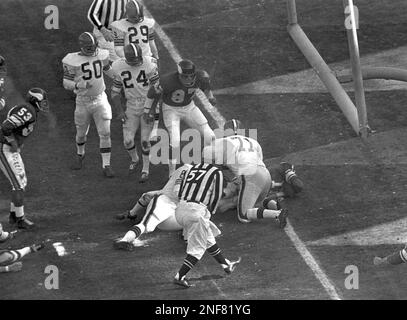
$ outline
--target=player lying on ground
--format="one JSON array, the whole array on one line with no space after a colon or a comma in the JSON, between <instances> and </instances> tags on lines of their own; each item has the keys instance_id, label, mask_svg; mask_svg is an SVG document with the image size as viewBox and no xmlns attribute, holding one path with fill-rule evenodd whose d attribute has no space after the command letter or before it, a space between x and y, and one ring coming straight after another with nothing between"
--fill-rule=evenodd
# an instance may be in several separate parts
<instances>
[{"instance_id":1,"label":"player lying on ground","mask_svg":"<svg viewBox=\"0 0 407 320\"><path fill-rule=\"evenodd\" d=\"M128 218L137 222L121 239L115 240L113 248L125 250L132 250L134 247L132 243L143 234L153 232L156 228L167 231L179 231L183 229L175 219L175 210L179 200L178 195L178 191L183 178L191 167L191 165L186 164L176 170L167 183L161 190L147 192L142 195L135 206L128 212L116 216L117 219L122 220Z\"/></svg>"},{"instance_id":2,"label":"player lying on ground","mask_svg":"<svg viewBox=\"0 0 407 320\"><path fill-rule=\"evenodd\" d=\"M238 134L245 131L238 120L233 119L225 123L224 129L225 137L215 140L212 145L205 147L203 151L203 155L205 162L210 163L222 164L227 167L238 179L240 185L237 198L234 202L237 202L237 211L239 221L245 223L250 222L257 219L270 218L278 220L281 228L284 228L287 222L288 211L284 208L280 209L271 209L259 207L255 207L255 204L266 197L270 189L272 180L270 174L263 161L263 156L262 149L258 142L251 138Z\"/></svg>"},{"instance_id":3,"label":"player lying on ground","mask_svg":"<svg viewBox=\"0 0 407 320\"><path fill-rule=\"evenodd\" d=\"M22 270L22 262L19 261L26 255L30 253L36 252L42 249L44 246L43 244L35 245L28 246L18 250L0 250L0 273L5 272L16 272Z\"/></svg>"},{"instance_id":4,"label":"player lying on ground","mask_svg":"<svg viewBox=\"0 0 407 320\"><path fill-rule=\"evenodd\" d=\"M0 127L0 168L12 186L12 193L10 207L9 224L16 224L19 229L30 229L34 227L34 223L27 219L24 212L24 194L27 183L27 178L23 161L20 152L26 139L33 131L40 111L49 112L49 107L46 92L40 88L33 88L28 91L26 98L26 103L17 105L12 108L8 111L6 120L4 120Z\"/></svg>"},{"instance_id":5,"label":"player lying on ground","mask_svg":"<svg viewBox=\"0 0 407 320\"><path fill-rule=\"evenodd\" d=\"M152 128L152 124L144 113L144 105L149 87L154 84L159 80L158 69L156 61L153 57L144 55L141 47L137 44L129 44L124 47L124 53L125 57L115 61L112 66L115 77L112 88L112 96L113 105L118 113L117 118L122 121L123 131L123 143L131 159L129 170L129 174L135 174L139 159L135 142L135 136L140 127L141 150L143 166L139 182L143 183L148 180L149 172L150 136ZM123 91L126 99L126 107L122 108L121 95Z\"/></svg>"},{"instance_id":6,"label":"player lying on ground","mask_svg":"<svg viewBox=\"0 0 407 320\"><path fill-rule=\"evenodd\" d=\"M85 156L85 146L90 125L92 118L95 123L99 138L99 144L102 161L103 175L109 178L115 177L110 165L111 153L111 143L110 128L112 115L112 111L105 91L104 72L108 77L113 78L114 76L109 60L109 51L98 48L98 43L94 35L88 32L84 32L78 37L80 52L69 53L62 60L64 70L63 85L66 90L73 91L76 95L76 104L74 117L76 128L76 137L77 155L74 163L72 167L73 170L80 170Z\"/></svg>"},{"instance_id":7,"label":"player lying on ground","mask_svg":"<svg viewBox=\"0 0 407 320\"><path fill-rule=\"evenodd\" d=\"M222 171L215 165L204 163L193 165L182 179L181 186L178 193L179 201L175 211L175 219L183 228L184 237L187 242L186 256L182 265L174 278L174 283L187 288L191 286L187 280L186 275L201 259L207 251L222 267L224 271L228 274L232 273L241 259L239 258L235 261L229 261L223 255L215 239L221 232L211 220L211 216L215 213L220 200L222 197L224 180Z\"/></svg>"},{"instance_id":8,"label":"player lying on ground","mask_svg":"<svg viewBox=\"0 0 407 320\"><path fill-rule=\"evenodd\" d=\"M407 263L407 244L403 249L395 252L387 256L382 258L380 257L374 257L374 262L373 260L374 265L386 265L384 264L393 265L398 265L403 263Z\"/></svg>"}]
</instances>

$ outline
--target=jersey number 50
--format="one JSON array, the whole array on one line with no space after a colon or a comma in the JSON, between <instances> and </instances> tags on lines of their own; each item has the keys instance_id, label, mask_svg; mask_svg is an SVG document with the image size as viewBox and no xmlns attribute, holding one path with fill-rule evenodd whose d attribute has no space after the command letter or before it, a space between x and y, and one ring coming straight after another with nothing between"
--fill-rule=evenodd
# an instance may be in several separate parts
<instances>
[{"instance_id":1,"label":"jersey number 50","mask_svg":"<svg viewBox=\"0 0 407 320\"><path fill-rule=\"evenodd\" d=\"M92 79L92 75L94 75L95 78L98 79L102 77L102 62L99 60L95 60L92 65L93 65L93 71L89 61L81 65L81 68L84 75L82 76L83 80L90 80Z\"/></svg>"}]
</instances>

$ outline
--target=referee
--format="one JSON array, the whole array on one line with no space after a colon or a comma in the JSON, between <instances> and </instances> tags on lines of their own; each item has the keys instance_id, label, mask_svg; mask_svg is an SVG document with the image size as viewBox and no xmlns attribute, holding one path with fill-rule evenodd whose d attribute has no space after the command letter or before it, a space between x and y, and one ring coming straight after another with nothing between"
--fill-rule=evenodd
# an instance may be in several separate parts
<instances>
[{"instance_id":1,"label":"referee","mask_svg":"<svg viewBox=\"0 0 407 320\"><path fill-rule=\"evenodd\" d=\"M206 251L219 263L227 274L232 273L240 260L232 261L225 259L215 239L221 232L210 219L212 214L216 213L216 208L222 196L223 190L223 172L215 166L210 164L202 163L193 166L184 176L178 195L180 200L175 212L176 221L183 227L183 232L184 238L187 242L187 255L180 269L174 278L173 283L187 288L191 286L185 276L198 262L202 257Z\"/></svg>"},{"instance_id":2,"label":"referee","mask_svg":"<svg viewBox=\"0 0 407 320\"><path fill-rule=\"evenodd\" d=\"M89 21L93 24L94 28L93 32L97 39L99 44L100 48L109 50L110 56L110 61L114 61L118 59L114 49L114 35L110 28L111 22L119 20L125 18L125 9L126 5L130 0L93 0L88 12L88 17Z\"/></svg>"}]
</instances>

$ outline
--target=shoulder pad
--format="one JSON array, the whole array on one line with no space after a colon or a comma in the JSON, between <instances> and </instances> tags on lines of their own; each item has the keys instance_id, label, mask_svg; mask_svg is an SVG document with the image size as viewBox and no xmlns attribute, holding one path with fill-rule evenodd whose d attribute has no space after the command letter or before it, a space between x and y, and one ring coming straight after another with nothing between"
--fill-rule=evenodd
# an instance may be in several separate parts
<instances>
[{"instance_id":1,"label":"shoulder pad","mask_svg":"<svg viewBox=\"0 0 407 320\"><path fill-rule=\"evenodd\" d=\"M154 26L155 22L155 20L154 19L145 17L143 22L146 24L147 24L147 26L151 28L152 27Z\"/></svg>"},{"instance_id":2,"label":"shoulder pad","mask_svg":"<svg viewBox=\"0 0 407 320\"><path fill-rule=\"evenodd\" d=\"M70 53L65 56L62 61L63 64L70 66L75 67L81 64L80 61L80 56L77 54L80 52L76 52L74 53Z\"/></svg>"}]
</instances>

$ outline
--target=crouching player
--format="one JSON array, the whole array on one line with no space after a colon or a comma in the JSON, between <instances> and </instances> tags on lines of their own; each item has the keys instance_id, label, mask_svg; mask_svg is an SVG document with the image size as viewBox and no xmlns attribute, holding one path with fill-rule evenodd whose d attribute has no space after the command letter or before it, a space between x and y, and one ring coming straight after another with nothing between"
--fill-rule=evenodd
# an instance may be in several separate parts
<instances>
[{"instance_id":1,"label":"crouching player","mask_svg":"<svg viewBox=\"0 0 407 320\"><path fill-rule=\"evenodd\" d=\"M224 127L225 137L215 140L213 145L205 147L203 151L204 159L218 164L222 164L229 168L231 172L235 175L234 183L236 186L232 186L232 190L226 191L226 196L233 196L233 192L238 191L238 195L233 197L230 204L237 203L237 211L239 221L245 223L250 222L257 219L270 218L278 220L281 228L285 228L288 213L287 209L278 207L272 208L255 207L256 203L266 197L272 184L271 176L263 161L263 157L262 148L256 140L238 134L238 130L244 130L238 120L234 119L226 122ZM227 208L224 203L223 209Z\"/></svg>"},{"instance_id":2,"label":"crouching player","mask_svg":"<svg viewBox=\"0 0 407 320\"><path fill-rule=\"evenodd\" d=\"M19 261L26 255L30 253L36 252L42 249L45 246L42 244L33 244L35 245L28 246L18 250L0 250L0 273L7 272L16 272L22 270L22 262Z\"/></svg>"},{"instance_id":3,"label":"crouching player","mask_svg":"<svg viewBox=\"0 0 407 320\"><path fill-rule=\"evenodd\" d=\"M133 250L133 241L138 238L144 233L148 233L152 232L157 228L166 231L179 231L183 229L175 219L175 210L179 201L178 193L182 180L191 167L189 164L186 164L176 170L167 183L161 190L147 192L142 195L135 206L128 212L116 216L117 219L122 220L126 218L136 221L136 223L121 239L115 240L113 248L125 250Z\"/></svg>"}]
</instances>

